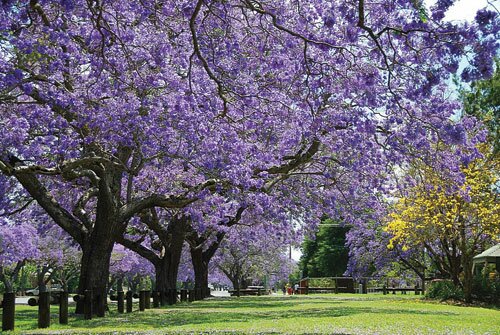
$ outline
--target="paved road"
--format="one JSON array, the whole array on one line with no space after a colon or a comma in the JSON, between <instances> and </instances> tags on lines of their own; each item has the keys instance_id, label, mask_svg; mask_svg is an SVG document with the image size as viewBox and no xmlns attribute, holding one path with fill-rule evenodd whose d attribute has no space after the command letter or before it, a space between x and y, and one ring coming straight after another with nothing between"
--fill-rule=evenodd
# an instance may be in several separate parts
<instances>
[{"instance_id":1,"label":"paved road","mask_svg":"<svg viewBox=\"0 0 500 335\"><path fill-rule=\"evenodd\" d=\"M16 298L16 304L19 305L27 305L28 303L28 299L33 297L29 296L19 296L17 297ZM73 300L73 295L75 294L70 294L69 298L68 296L68 301L70 304L74 303Z\"/></svg>"},{"instance_id":2,"label":"paved road","mask_svg":"<svg viewBox=\"0 0 500 335\"><path fill-rule=\"evenodd\" d=\"M32 297L28 296L19 296L17 297L16 298L16 304L21 305L27 305L28 303L28 299ZM214 297L229 297L230 295L228 291L218 291L212 290L211 293ZM68 299L69 303L73 303L73 296L71 293ZM138 299L134 299L134 301L136 300Z\"/></svg>"}]
</instances>

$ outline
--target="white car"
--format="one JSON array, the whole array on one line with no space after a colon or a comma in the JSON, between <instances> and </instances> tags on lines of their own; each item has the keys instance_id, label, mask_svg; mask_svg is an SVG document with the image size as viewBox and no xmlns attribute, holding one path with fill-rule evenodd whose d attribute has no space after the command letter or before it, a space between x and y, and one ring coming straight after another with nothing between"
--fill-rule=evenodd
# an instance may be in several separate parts
<instances>
[{"instance_id":1,"label":"white car","mask_svg":"<svg viewBox=\"0 0 500 335\"><path fill-rule=\"evenodd\" d=\"M63 288L58 284L54 284L50 286L47 286L47 291L51 292L52 293L59 293L63 292ZM29 290L28 290L25 292L27 296L38 296L40 292L39 291L39 287L36 287L36 288Z\"/></svg>"}]
</instances>

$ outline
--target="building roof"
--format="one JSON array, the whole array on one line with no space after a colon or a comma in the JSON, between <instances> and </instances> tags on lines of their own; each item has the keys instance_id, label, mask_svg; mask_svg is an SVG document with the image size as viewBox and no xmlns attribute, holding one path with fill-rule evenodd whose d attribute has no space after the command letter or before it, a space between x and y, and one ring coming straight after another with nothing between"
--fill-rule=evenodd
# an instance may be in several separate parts
<instances>
[{"instance_id":1,"label":"building roof","mask_svg":"<svg viewBox=\"0 0 500 335\"><path fill-rule=\"evenodd\" d=\"M500 244L498 244L486 250L473 258L475 264L476 263L489 262L494 263L497 261L495 260L500 258Z\"/></svg>"}]
</instances>

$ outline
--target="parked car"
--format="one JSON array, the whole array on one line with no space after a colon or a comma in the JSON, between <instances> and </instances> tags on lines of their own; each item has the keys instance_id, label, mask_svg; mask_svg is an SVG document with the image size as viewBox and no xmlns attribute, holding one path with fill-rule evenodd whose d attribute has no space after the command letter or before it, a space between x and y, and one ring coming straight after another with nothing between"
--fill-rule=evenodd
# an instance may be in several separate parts
<instances>
[{"instance_id":1,"label":"parked car","mask_svg":"<svg viewBox=\"0 0 500 335\"><path fill-rule=\"evenodd\" d=\"M52 293L59 293L63 292L63 289L61 285L57 284L53 284L49 286L47 286L47 291L51 292ZM26 291L26 295L29 296L38 296L40 292L39 291L39 287L36 287L36 288L29 290Z\"/></svg>"}]
</instances>

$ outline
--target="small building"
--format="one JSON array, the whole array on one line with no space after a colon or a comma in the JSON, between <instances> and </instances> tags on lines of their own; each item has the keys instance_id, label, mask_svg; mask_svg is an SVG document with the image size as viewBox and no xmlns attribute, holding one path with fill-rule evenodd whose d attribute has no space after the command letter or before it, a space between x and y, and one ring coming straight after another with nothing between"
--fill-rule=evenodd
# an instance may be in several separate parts
<instances>
[{"instance_id":1,"label":"small building","mask_svg":"<svg viewBox=\"0 0 500 335\"><path fill-rule=\"evenodd\" d=\"M498 272L500 272L500 244L498 244L486 250L480 254L474 257L473 258L473 265L475 269L478 269L477 265L483 265L484 267L488 267L488 265L495 265L497 273Z\"/></svg>"}]
</instances>

